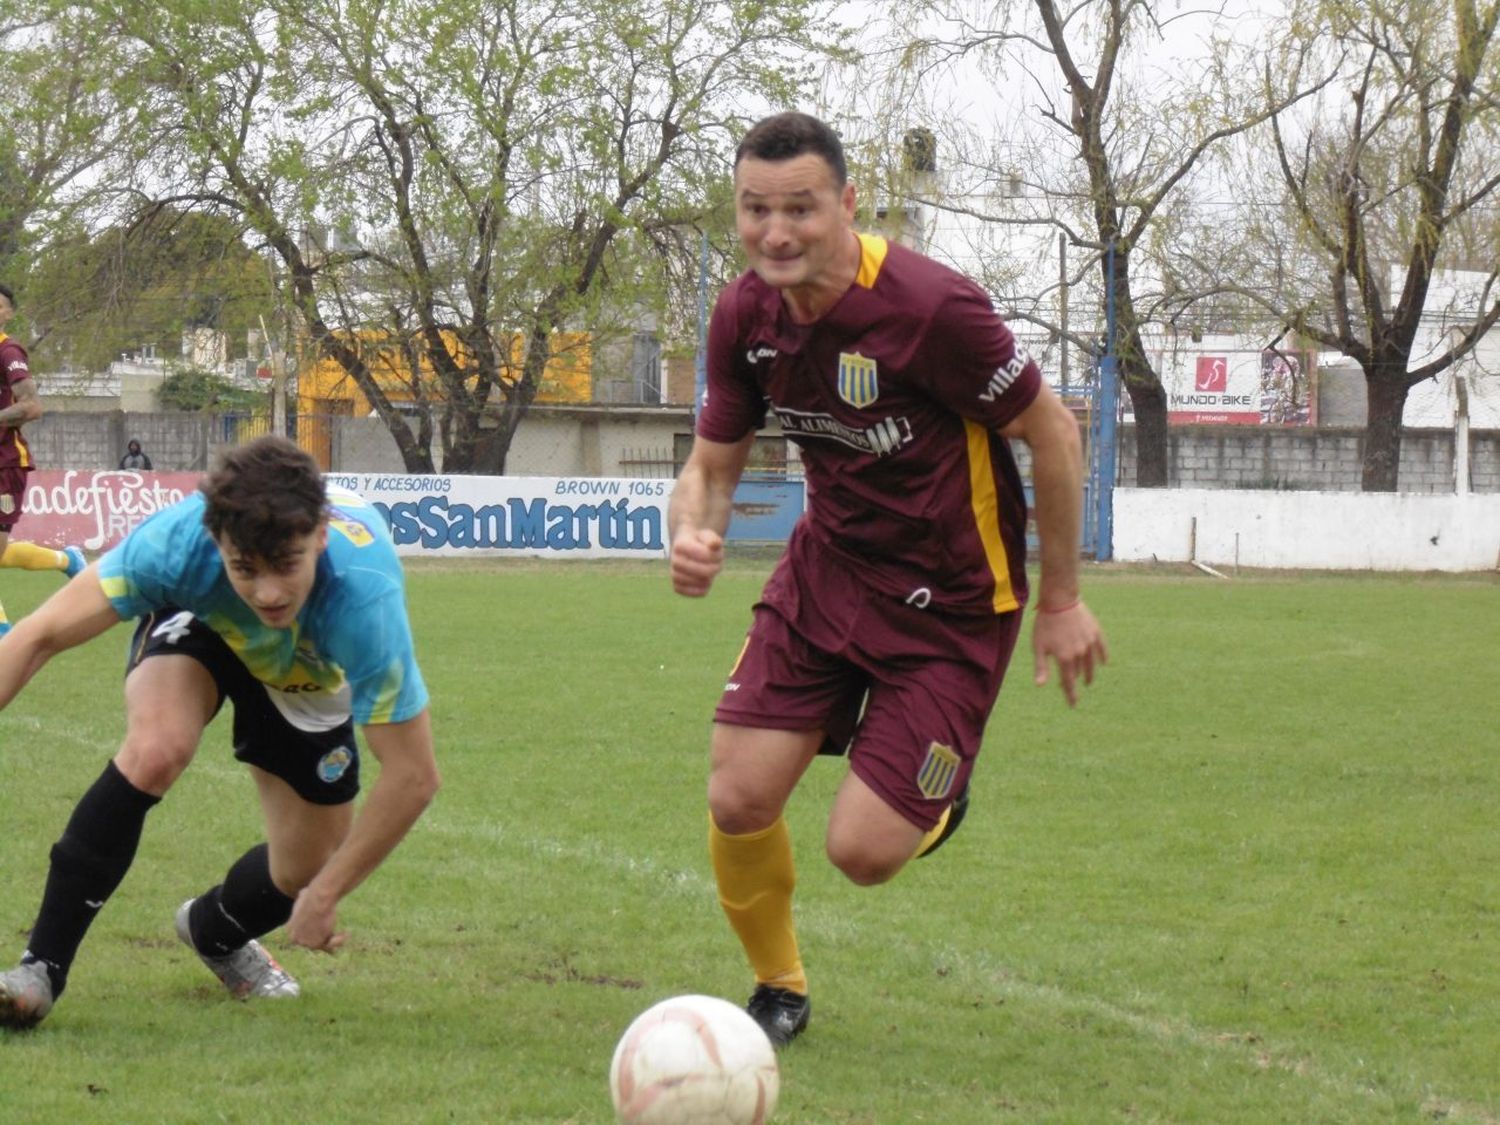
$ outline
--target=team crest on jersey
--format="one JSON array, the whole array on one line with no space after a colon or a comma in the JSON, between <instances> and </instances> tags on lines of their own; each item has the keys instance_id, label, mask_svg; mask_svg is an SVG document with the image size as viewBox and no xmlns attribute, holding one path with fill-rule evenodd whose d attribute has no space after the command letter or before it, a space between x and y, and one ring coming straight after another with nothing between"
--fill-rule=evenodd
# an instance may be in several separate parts
<instances>
[{"instance_id":1,"label":"team crest on jersey","mask_svg":"<svg viewBox=\"0 0 1500 1125\"><path fill-rule=\"evenodd\" d=\"M874 404L879 394L877 364L874 359L855 353L839 353L838 392L841 399L857 409Z\"/></svg>"},{"instance_id":2,"label":"team crest on jersey","mask_svg":"<svg viewBox=\"0 0 1500 1125\"><path fill-rule=\"evenodd\" d=\"M328 526L340 532L358 547L364 547L373 542L373 535L365 525L347 517L336 508L332 508Z\"/></svg>"},{"instance_id":3,"label":"team crest on jersey","mask_svg":"<svg viewBox=\"0 0 1500 1125\"><path fill-rule=\"evenodd\" d=\"M947 797L951 791L960 766L960 757L952 748L933 741L929 747L927 754L918 772L916 781L919 790L925 797L936 800Z\"/></svg>"}]
</instances>

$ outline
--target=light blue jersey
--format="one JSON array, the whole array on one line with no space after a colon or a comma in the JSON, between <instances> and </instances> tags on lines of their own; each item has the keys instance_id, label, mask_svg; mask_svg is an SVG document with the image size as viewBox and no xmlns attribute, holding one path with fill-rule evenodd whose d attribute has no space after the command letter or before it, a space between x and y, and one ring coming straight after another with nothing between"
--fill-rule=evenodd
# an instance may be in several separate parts
<instances>
[{"instance_id":1,"label":"light blue jersey","mask_svg":"<svg viewBox=\"0 0 1500 1125\"><path fill-rule=\"evenodd\" d=\"M200 492L148 518L98 562L102 588L122 619L140 617L170 605L189 612L220 635L290 722L303 730L328 730L351 717L360 724L402 722L418 715L429 698L415 659L404 597L404 575L380 512L357 495L329 490L330 514L327 548L319 558L314 587L291 629L265 626L231 586L216 546L203 524L205 500Z\"/></svg>"}]
</instances>

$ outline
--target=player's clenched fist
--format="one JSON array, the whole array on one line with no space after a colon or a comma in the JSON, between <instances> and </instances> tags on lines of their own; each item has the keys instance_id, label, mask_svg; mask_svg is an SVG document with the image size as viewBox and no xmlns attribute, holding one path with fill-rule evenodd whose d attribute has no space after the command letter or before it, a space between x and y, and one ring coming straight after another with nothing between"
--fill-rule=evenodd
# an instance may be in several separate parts
<instances>
[{"instance_id":1,"label":"player's clenched fist","mask_svg":"<svg viewBox=\"0 0 1500 1125\"><path fill-rule=\"evenodd\" d=\"M673 588L679 595L700 597L706 594L723 565L724 555L724 541L721 535L711 529L684 529L674 538L671 549L670 566Z\"/></svg>"},{"instance_id":2,"label":"player's clenched fist","mask_svg":"<svg viewBox=\"0 0 1500 1125\"><path fill-rule=\"evenodd\" d=\"M347 935L336 930L336 903L314 895L305 887L296 897L292 914L286 925L287 938L294 944L322 952L335 953L345 942Z\"/></svg>"}]
</instances>

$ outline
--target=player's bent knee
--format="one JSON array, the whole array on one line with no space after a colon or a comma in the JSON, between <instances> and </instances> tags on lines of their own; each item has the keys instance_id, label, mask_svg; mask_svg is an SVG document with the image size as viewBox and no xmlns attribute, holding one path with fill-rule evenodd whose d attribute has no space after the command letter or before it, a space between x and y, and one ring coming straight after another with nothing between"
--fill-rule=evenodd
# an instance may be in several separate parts
<instances>
[{"instance_id":1,"label":"player's bent knee","mask_svg":"<svg viewBox=\"0 0 1500 1125\"><path fill-rule=\"evenodd\" d=\"M320 869L320 866L303 865L287 866L279 866L273 863L270 868L270 879L276 890L288 898L295 900L299 893L309 885Z\"/></svg>"},{"instance_id":2,"label":"player's bent knee","mask_svg":"<svg viewBox=\"0 0 1500 1125\"><path fill-rule=\"evenodd\" d=\"M774 801L759 798L743 786L728 781L715 774L710 777L708 792L709 809L715 825L726 835L742 835L760 831L774 824L782 812L780 805Z\"/></svg>"},{"instance_id":3,"label":"player's bent knee","mask_svg":"<svg viewBox=\"0 0 1500 1125\"><path fill-rule=\"evenodd\" d=\"M135 788L155 796L163 795L187 767L196 752L198 740L179 737L163 736L145 740L128 738L115 758L116 768Z\"/></svg>"},{"instance_id":4,"label":"player's bent knee","mask_svg":"<svg viewBox=\"0 0 1500 1125\"><path fill-rule=\"evenodd\" d=\"M831 838L827 844L826 850L830 862L852 882L860 886L874 886L889 881L902 869L907 856L885 856L874 853L862 847L845 845Z\"/></svg>"}]
</instances>

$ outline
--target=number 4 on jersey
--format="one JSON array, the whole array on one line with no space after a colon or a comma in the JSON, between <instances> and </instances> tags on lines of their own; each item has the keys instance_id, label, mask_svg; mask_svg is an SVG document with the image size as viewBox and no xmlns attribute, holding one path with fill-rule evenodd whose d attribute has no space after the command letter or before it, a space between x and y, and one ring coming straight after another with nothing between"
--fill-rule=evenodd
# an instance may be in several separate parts
<instances>
[{"instance_id":1,"label":"number 4 on jersey","mask_svg":"<svg viewBox=\"0 0 1500 1125\"><path fill-rule=\"evenodd\" d=\"M176 644L187 635L194 619L194 615L187 611L180 611L156 627L152 632L152 637L165 637L168 644Z\"/></svg>"}]
</instances>

